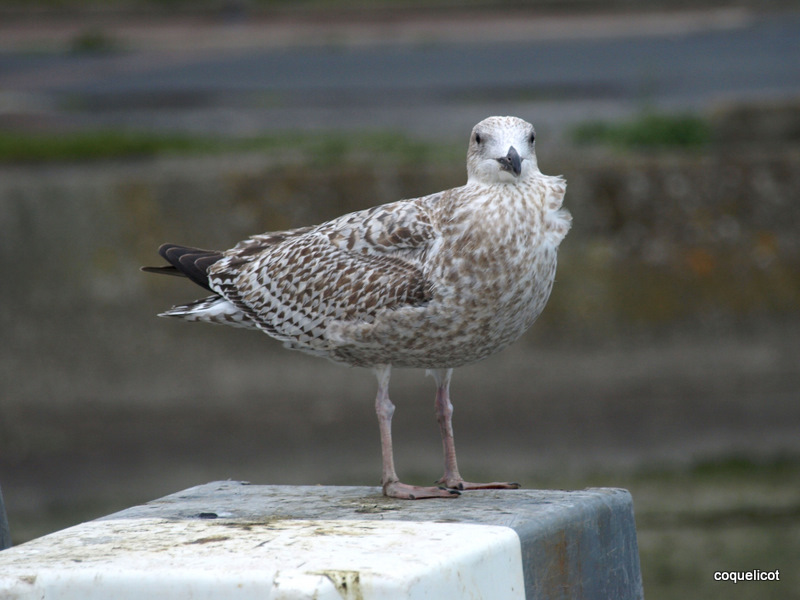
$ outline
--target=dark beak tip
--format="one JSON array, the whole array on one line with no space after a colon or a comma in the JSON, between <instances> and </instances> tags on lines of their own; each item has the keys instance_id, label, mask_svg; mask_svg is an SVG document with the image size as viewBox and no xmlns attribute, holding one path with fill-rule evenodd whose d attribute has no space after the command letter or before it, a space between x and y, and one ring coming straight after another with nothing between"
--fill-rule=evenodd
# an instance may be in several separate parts
<instances>
[{"instance_id":1,"label":"dark beak tip","mask_svg":"<svg viewBox=\"0 0 800 600\"><path fill-rule=\"evenodd\" d=\"M512 173L516 176L519 176L521 172L521 159L515 148L511 146L506 156L497 159L503 169Z\"/></svg>"}]
</instances>

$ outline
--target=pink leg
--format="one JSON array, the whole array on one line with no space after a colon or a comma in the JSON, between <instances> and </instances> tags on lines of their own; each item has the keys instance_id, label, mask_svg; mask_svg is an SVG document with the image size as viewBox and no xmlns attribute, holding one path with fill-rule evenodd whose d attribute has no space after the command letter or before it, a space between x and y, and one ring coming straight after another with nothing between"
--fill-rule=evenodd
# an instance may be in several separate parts
<instances>
[{"instance_id":1,"label":"pink leg","mask_svg":"<svg viewBox=\"0 0 800 600\"><path fill-rule=\"evenodd\" d=\"M423 487L404 484L400 482L394 467L391 431L391 421L395 408L388 395L388 387L391 370L391 365L382 365L375 368L379 386L376 401L376 412L378 417L381 440L382 454L382 485L384 495L401 499L421 499L426 498L457 497L458 491L441 487Z\"/></svg>"},{"instance_id":2,"label":"pink leg","mask_svg":"<svg viewBox=\"0 0 800 600\"><path fill-rule=\"evenodd\" d=\"M444 476L437 483L442 484L451 489L466 490L489 489L517 489L521 487L519 483L505 482L477 483L465 482L458 471L452 424L453 407L449 397L449 387L453 369L428 370L437 382L437 392L435 404L436 415L440 428L442 439L445 464Z\"/></svg>"}]
</instances>

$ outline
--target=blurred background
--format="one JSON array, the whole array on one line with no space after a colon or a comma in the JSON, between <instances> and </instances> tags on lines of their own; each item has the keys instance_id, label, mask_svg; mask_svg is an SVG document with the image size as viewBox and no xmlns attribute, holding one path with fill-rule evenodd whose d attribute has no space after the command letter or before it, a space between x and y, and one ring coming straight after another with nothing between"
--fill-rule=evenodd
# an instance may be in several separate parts
<instances>
[{"instance_id":1,"label":"blurred background","mask_svg":"<svg viewBox=\"0 0 800 600\"><path fill-rule=\"evenodd\" d=\"M380 457L373 374L286 351L263 334L155 318L164 308L205 295L189 282L142 274L139 265L161 264L155 250L164 241L224 250L249 234L322 222L342 213L464 184L466 146L471 126L490 114L513 114L535 123L540 169L566 177L574 228L563 243L555 291L540 321L510 350L455 372L452 389L461 472L469 479L512 479L531 487L578 489L593 486L627 487L633 493L647 598L800 598L800 58L800 3L787 2L541 0L528 2L358 1L3 0L0 4L0 423L0 479L15 543L197 484L228 478L263 484L379 485ZM420 371L395 371L392 383L397 469L408 482L429 483L442 475L441 446L433 414L434 384ZM713 582L715 570L781 570L781 582L735 585Z\"/></svg>"}]
</instances>

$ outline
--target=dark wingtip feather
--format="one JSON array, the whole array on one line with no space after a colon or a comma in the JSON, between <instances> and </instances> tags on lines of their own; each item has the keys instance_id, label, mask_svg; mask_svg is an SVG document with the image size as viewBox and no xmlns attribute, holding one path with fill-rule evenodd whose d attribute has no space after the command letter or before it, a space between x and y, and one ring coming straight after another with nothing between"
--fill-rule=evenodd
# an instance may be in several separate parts
<instances>
[{"instance_id":1,"label":"dark wingtip feather","mask_svg":"<svg viewBox=\"0 0 800 600\"><path fill-rule=\"evenodd\" d=\"M211 251L182 246L175 244L166 243L159 247L158 252L170 265L159 267L142 267L143 271L148 272L188 277L193 282L210 291L215 291L210 288L207 272L208 268L222 258L222 253L215 251Z\"/></svg>"},{"instance_id":2,"label":"dark wingtip feather","mask_svg":"<svg viewBox=\"0 0 800 600\"><path fill-rule=\"evenodd\" d=\"M169 262L171 262L168 256L168 252L173 248L177 248L180 249L185 247L175 244L169 243L164 243L159 247L157 251L160 256Z\"/></svg>"},{"instance_id":3,"label":"dark wingtip feather","mask_svg":"<svg viewBox=\"0 0 800 600\"><path fill-rule=\"evenodd\" d=\"M140 271L146 272L167 275L182 277L186 276L172 265L166 265L157 267L149 266L144 266L140 267Z\"/></svg>"}]
</instances>

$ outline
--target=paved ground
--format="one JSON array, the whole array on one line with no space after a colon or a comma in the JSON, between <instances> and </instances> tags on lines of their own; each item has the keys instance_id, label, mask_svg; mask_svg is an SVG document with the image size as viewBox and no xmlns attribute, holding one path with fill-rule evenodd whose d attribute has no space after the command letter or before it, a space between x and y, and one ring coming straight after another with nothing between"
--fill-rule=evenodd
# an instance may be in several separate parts
<instances>
[{"instance_id":1,"label":"paved ground","mask_svg":"<svg viewBox=\"0 0 800 600\"><path fill-rule=\"evenodd\" d=\"M42 126L127 127L247 135L280 129L398 129L417 136L457 138L488 113L524 114L537 123L542 134L558 138L569 123L592 118L620 118L650 106L673 110L708 110L721 102L796 96L800 90L800 74L795 57L800 55L800 13L760 14L738 8L651 14L556 17L523 12L406 15L400 20L336 18L328 20L274 18L230 23L175 19L158 21L37 23L35 27L9 23L0 26L0 104L8 117L16 113L23 122ZM87 32L102 32L112 45L108 52L90 53L68 51Z\"/></svg>"}]
</instances>

